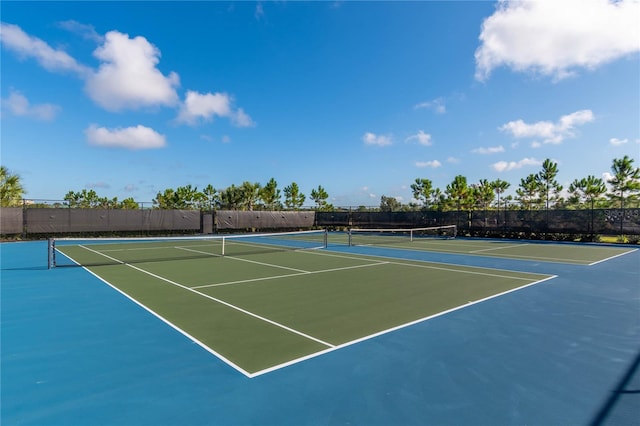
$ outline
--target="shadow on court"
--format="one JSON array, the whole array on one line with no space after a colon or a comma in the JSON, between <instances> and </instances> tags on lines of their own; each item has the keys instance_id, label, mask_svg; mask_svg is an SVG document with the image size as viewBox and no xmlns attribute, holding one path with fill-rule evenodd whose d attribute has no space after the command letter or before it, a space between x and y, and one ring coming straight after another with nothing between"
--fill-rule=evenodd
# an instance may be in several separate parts
<instances>
[{"instance_id":1,"label":"shadow on court","mask_svg":"<svg viewBox=\"0 0 640 426\"><path fill-rule=\"evenodd\" d=\"M593 426L598 426L608 424L640 425L640 349L635 358L610 395L589 425Z\"/></svg>"}]
</instances>

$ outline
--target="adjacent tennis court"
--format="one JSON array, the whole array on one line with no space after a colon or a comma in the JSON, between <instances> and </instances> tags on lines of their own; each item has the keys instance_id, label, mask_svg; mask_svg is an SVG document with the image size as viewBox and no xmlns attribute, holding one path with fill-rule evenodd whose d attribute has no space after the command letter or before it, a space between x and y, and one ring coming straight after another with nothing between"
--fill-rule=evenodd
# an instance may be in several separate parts
<instances>
[{"instance_id":1,"label":"adjacent tennis court","mask_svg":"<svg viewBox=\"0 0 640 426\"><path fill-rule=\"evenodd\" d=\"M389 247L403 249L485 256L584 265L591 265L610 258L627 253L630 249L608 246L588 244L584 245L526 241L475 239L454 238L456 234L455 225L450 226L408 229L354 229L350 231L349 240L351 245L371 245L381 247Z\"/></svg>"},{"instance_id":2,"label":"adjacent tennis court","mask_svg":"<svg viewBox=\"0 0 640 426\"><path fill-rule=\"evenodd\" d=\"M60 240L53 248L57 266L64 265L63 255L74 264L85 266L95 275L247 376L251 377L458 309L511 291L554 278L552 275L375 257L326 251L328 236L324 231L275 234L139 240ZM614 248L586 249L582 247L544 247L530 252L532 245L427 239L405 243L422 250L445 247L452 252L463 250L474 253L499 253L508 257L549 258L559 249L563 254L557 261L576 263L591 263L626 251ZM367 235L370 242L381 236ZM544 249L545 257L538 255Z\"/></svg>"}]
</instances>

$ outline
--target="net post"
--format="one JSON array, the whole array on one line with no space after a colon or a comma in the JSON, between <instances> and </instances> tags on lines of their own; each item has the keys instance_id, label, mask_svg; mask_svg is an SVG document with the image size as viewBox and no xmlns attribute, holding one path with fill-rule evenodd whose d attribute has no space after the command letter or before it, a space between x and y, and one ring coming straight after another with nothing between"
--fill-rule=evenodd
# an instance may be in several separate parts
<instances>
[{"instance_id":1,"label":"net post","mask_svg":"<svg viewBox=\"0 0 640 426\"><path fill-rule=\"evenodd\" d=\"M352 232L351 228L348 228L348 246L353 246L352 239Z\"/></svg>"},{"instance_id":2,"label":"net post","mask_svg":"<svg viewBox=\"0 0 640 426\"><path fill-rule=\"evenodd\" d=\"M412 229L410 229L410 242L413 242L413 236L414 230Z\"/></svg>"},{"instance_id":3,"label":"net post","mask_svg":"<svg viewBox=\"0 0 640 426\"><path fill-rule=\"evenodd\" d=\"M51 269L55 267L55 239L53 238L49 238L48 241L48 256L47 260L48 262L47 269Z\"/></svg>"},{"instance_id":4,"label":"net post","mask_svg":"<svg viewBox=\"0 0 640 426\"><path fill-rule=\"evenodd\" d=\"M325 250L328 246L328 232L327 228L324 228L323 239L323 248L325 248Z\"/></svg>"},{"instance_id":5,"label":"net post","mask_svg":"<svg viewBox=\"0 0 640 426\"><path fill-rule=\"evenodd\" d=\"M221 256L224 256L225 254L225 249L226 237L223 236L222 239L222 245Z\"/></svg>"}]
</instances>

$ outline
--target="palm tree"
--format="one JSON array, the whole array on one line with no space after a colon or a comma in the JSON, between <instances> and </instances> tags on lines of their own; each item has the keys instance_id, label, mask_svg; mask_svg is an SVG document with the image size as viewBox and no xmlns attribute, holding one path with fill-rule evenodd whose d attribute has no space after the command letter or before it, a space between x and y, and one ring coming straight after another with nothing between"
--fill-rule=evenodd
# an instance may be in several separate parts
<instances>
[{"instance_id":1,"label":"palm tree","mask_svg":"<svg viewBox=\"0 0 640 426\"><path fill-rule=\"evenodd\" d=\"M2 207L19 206L21 205L23 196L25 191L20 179L19 175L11 173L5 166L0 166L0 204Z\"/></svg>"},{"instance_id":2,"label":"palm tree","mask_svg":"<svg viewBox=\"0 0 640 426\"><path fill-rule=\"evenodd\" d=\"M500 195L502 194L509 188L510 184L509 182L501 180L502 179L498 179L490 183L497 196L497 225L499 225L500 219L499 221L500 201ZM506 205L505 207L505 219L506 217Z\"/></svg>"}]
</instances>

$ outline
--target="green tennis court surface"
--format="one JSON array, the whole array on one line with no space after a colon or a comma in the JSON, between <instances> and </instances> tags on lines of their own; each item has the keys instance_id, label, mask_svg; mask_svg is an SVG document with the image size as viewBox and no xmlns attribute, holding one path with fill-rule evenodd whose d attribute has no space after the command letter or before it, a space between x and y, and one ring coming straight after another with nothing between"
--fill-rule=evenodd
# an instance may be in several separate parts
<instances>
[{"instance_id":1,"label":"green tennis court surface","mask_svg":"<svg viewBox=\"0 0 640 426\"><path fill-rule=\"evenodd\" d=\"M548 275L373 257L319 250L269 251L258 250L256 245L242 242L242 256L228 244L226 256L220 255L219 241L174 242L105 244L58 245L57 250L80 264L84 264L95 275L244 374L251 377L329 351L489 298L549 279Z\"/></svg>"},{"instance_id":2,"label":"green tennis court surface","mask_svg":"<svg viewBox=\"0 0 640 426\"><path fill-rule=\"evenodd\" d=\"M632 251L635 249L596 245L558 244L511 241L487 240L474 240L461 238L453 239L417 238L412 241L405 237L392 235L360 235L356 233L353 236L353 245L368 245L404 249L486 256L526 260L550 262L584 265L591 265Z\"/></svg>"}]
</instances>

